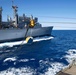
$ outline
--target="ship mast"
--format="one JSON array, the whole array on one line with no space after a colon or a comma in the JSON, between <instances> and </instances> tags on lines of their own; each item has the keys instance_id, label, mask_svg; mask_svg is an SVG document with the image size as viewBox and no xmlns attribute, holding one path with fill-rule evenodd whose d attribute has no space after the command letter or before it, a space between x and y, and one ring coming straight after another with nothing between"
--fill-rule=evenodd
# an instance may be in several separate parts
<instances>
[{"instance_id":1,"label":"ship mast","mask_svg":"<svg viewBox=\"0 0 76 75\"><path fill-rule=\"evenodd\" d=\"M17 11L19 11L17 9L18 7L14 5L13 4L13 0L12 2L12 6L14 14L13 16L14 20L14 24L17 28L18 22L18 15Z\"/></svg>"},{"instance_id":2,"label":"ship mast","mask_svg":"<svg viewBox=\"0 0 76 75\"><path fill-rule=\"evenodd\" d=\"M2 26L2 7L0 7L0 29Z\"/></svg>"}]
</instances>

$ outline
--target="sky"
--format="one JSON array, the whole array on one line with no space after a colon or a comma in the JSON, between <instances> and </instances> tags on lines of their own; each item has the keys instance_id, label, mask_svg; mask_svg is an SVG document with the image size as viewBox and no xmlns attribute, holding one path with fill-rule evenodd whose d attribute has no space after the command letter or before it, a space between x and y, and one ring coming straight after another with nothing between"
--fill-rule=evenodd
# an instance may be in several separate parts
<instances>
[{"instance_id":1,"label":"sky","mask_svg":"<svg viewBox=\"0 0 76 75\"><path fill-rule=\"evenodd\" d=\"M54 26L54 28L52 29L59 30L63 30L61 29L66 30L76 30L76 0L13 0L14 1L14 5L17 5L18 7L18 13L20 16L24 14L23 13L25 13L25 15L29 16L32 15L35 17L38 17L39 22L43 25L41 26ZM7 20L7 15L11 16L12 17L13 17L12 2L12 0L4 0L0 0L0 6L2 6L3 10L3 14L2 12L3 17L3 21Z\"/></svg>"}]
</instances>

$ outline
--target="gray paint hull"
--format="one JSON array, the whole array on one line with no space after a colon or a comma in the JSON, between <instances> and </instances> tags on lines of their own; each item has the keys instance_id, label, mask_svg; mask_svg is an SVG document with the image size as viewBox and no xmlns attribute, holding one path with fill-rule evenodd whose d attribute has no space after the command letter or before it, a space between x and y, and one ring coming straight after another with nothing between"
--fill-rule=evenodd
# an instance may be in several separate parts
<instances>
[{"instance_id":1,"label":"gray paint hull","mask_svg":"<svg viewBox=\"0 0 76 75\"><path fill-rule=\"evenodd\" d=\"M26 30L28 29L25 28L23 29L1 29L0 32L0 42L12 40L21 39L21 38L25 38ZM52 27L47 27L35 28L31 28L29 29L27 34L26 37L30 36L35 37L40 36L44 36L51 35L51 32L53 27L51 26Z\"/></svg>"}]
</instances>

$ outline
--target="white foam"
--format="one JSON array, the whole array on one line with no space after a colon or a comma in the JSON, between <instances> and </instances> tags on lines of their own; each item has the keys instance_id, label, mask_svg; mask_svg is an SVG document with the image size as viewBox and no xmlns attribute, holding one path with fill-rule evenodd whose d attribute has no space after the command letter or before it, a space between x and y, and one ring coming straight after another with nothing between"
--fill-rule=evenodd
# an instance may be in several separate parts
<instances>
[{"instance_id":1,"label":"white foam","mask_svg":"<svg viewBox=\"0 0 76 75\"><path fill-rule=\"evenodd\" d=\"M23 42L24 45L25 43L26 45L26 41L23 41L25 42L21 41L16 41L18 42L10 42L2 43L1 42L0 47L8 46L9 47L13 47L13 46L22 44L22 43Z\"/></svg>"},{"instance_id":2,"label":"white foam","mask_svg":"<svg viewBox=\"0 0 76 75\"><path fill-rule=\"evenodd\" d=\"M2 71L1 70L0 75L35 75L35 71L32 69L28 67L24 68L26 67L23 67L19 68L10 68L4 71Z\"/></svg>"},{"instance_id":3,"label":"white foam","mask_svg":"<svg viewBox=\"0 0 76 75\"><path fill-rule=\"evenodd\" d=\"M19 62L28 62L30 60L28 59L23 59L19 60Z\"/></svg>"},{"instance_id":4,"label":"white foam","mask_svg":"<svg viewBox=\"0 0 76 75\"><path fill-rule=\"evenodd\" d=\"M45 60L41 60L39 61L40 65L40 68L43 68L45 64L46 66L49 65L50 65L47 70L44 74L39 74L42 75L54 75L62 69L63 69L64 65L64 64L57 62L53 62L53 63L48 60L44 61Z\"/></svg>"},{"instance_id":5,"label":"white foam","mask_svg":"<svg viewBox=\"0 0 76 75\"><path fill-rule=\"evenodd\" d=\"M46 58L48 59L42 60L39 61L40 67L38 68L43 68L45 66L49 65L46 72L42 73L38 73L41 75L56 75L56 73L63 69L67 67L69 65L65 66L65 64L57 62L52 62L48 61L51 59ZM8 70L2 71L1 70L0 75L32 75L36 74L36 71L30 68L26 68L22 67L23 68L16 68L18 69L14 68L9 68ZM69 63L73 60L70 59L76 58L76 50L75 49L71 49L66 52L67 53L64 57ZM18 61L24 62L27 62L33 59L22 59ZM8 60L6 59L4 62L5 62ZM33 60L35 60L34 57ZM15 58L14 62L16 60ZM9 57L8 59L10 60Z\"/></svg>"},{"instance_id":6,"label":"white foam","mask_svg":"<svg viewBox=\"0 0 76 75\"><path fill-rule=\"evenodd\" d=\"M29 67L22 67L20 68L10 68L6 70L0 72L0 75L36 75L36 71L33 69ZM39 63L43 63L41 65L45 65L49 64L50 65L46 72L43 74L44 73L39 73L39 75L54 75L64 67L64 65L60 63L56 62L52 63L48 61L40 60ZM32 59L27 60L29 59L24 59L26 60L21 60L21 62L26 62ZM42 68L41 66L39 67ZM34 58L34 60L35 60L35 59ZM51 66L53 67L50 67Z\"/></svg>"},{"instance_id":7,"label":"white foam","mask_svg":"<svg viewBox=\"0 0 76 75\"><path fill-rule=\"evenodd\" d=\"M10 57L12 58L7 58L2 62L12 61L16 61L17 60L16 57Z\"/></svg>"},{"instance_id":8,"label":"white foam","mask_svg":"<svg viewBox=\"0 0 76 75\"><path fill-rule=\"evenodd\" d=\"M33 42L41 41L46 40L54 39L53 38L55 37L50 37L44 36L46 37L40 37L42 38L38 37L33 40Z\"/></svg>"},{"instance_id":9,"label":"white foam","mask_svg":"<svg viewBox=\"0 0 76 75\"><path fill-rule=\"evenodd\" d=\"M22 62L34 61L36 59L32 58L30 59L21 59L17 61Z\"/></svg>"},{"instance_id":10,"label":"white foam","mask_svg":"<svg viewBox=\"0 0 76 75\"><path fill-rule=\"evenodd\" d=\"M47 70L47 71L43 73L45 74L40 73L38 74L43 75L56 75L56 73L63 69L67 67L69 65L65 66L63 63L55 62L51 62L48 60L52 60L47 58L46 58L44 62L44 60L40 60L39 63L40 64L40 68L44 68L42 67L47 66L48 63L50 65ZM36 73L35 70L34 70L30 68L26 68L22 67L23 68L9 68L8 70L2 71L1 70L0 75L32 75ZM76 49L71 49L65 52L67 53L64 57L70 64L72 61L72 59L76 59ZM11 57L13 58L7 58L3 61L5 62L11 60L11 61L15 61L18 59L15 57ZM29 59L22 59L17 61L23 62L27 62L31 60L36 60L33 58Z\"/></svg>"},{"instance_id":11,"label":"white foam","mask_svg":"<svg viewBox=\"0 0 76 75\"><path fill-rule=\"evenodd\" d=\"M16 45L26 44L26 41L18 41L16 42L10 42L2 43L1 42L0 47L9 46L7 47L12 47ZM51 37L46 36L44 37L38 37L33 39L33 42L36 42L44 40L49 40L55 38L53 37L49 36Z\"/></svg>"},{"instance_id":12,"label":"white foam","mask_svg":"<svg viewBox=\"0 0 76 75\"><path fill-rule=\"evenodd\" d=\"M33 60L32 61L36 59L32 58L29 60Z\"/></svg>"},{"instance_id":13,"label":"white foam","mask_svg":"<svg viewBox=\"0 0 76 75\"><path fill-rule=\"evenodd\" d=\"M62 63L57 62L53 62L52 64L52 62L40 60L39 63L41 63L41 65L45 64L43 65L45 65L49 64L51 67L50 66L44 74L39 74L42 75L56 75L56 73L65 68L69 66ZM63 57L70 63L72 63L73 59L76 59L76 49L71 49L66 52L67 54ZM44 66L42 66L42 67L43 67Z\"/></svg>"},{"instance_id":14,"label":"white foam","mask_svg":"<svg viewBox=\"0 0 76 75\"><path fill-rule=\"evenodd\" d=\"M44 75L54 75L61 70L64 66L63 64L56 62L51 64L52 68L49 67L47 73L46 71Z\"/></svg>"},{"instance_id":15,"label":"white foam","mask_svg":"<svg viewBox=\"0 0 76 75\"><path fill-rule=\"evenodd\" d=\"M75 59L76 61L76 49L71 49L66 52L67 54L68 55L64 56L65 58L68 62L69 63L73 63L71 62Z\"/></svg>"}]
</instances>

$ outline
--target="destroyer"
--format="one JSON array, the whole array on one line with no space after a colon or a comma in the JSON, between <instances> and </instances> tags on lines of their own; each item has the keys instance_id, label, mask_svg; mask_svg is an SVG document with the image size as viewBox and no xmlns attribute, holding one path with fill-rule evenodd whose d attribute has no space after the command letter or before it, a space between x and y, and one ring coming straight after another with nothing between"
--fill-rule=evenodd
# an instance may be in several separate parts
<instances>
[{"instance_id":1,"label":"destroyer","mask_svg":"<svg viewBox=\"0 0 76 75\"><path fill-rule=\"evenodd\" d=\"M14 13L13 20L11 17L7 16L7 22L3 22L2 19L2 7L0 7L0 42L11 41L25 39L25 38L30 36L34 37L45 36L51 36L51 33L53 26L46 27L42 27L42 25L38 22L38 18L35 17L34 19L33 16L29 17L25 16L25 14L22 15L24 16L19 16L17 12L18 10L17 11L18 7L13 5L12 6Z\"/></svg>"}]
</instances>

